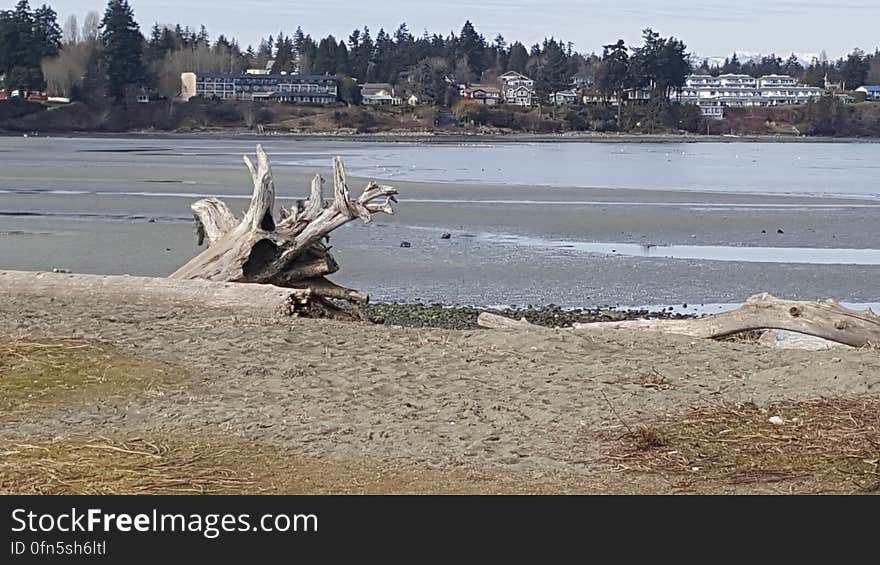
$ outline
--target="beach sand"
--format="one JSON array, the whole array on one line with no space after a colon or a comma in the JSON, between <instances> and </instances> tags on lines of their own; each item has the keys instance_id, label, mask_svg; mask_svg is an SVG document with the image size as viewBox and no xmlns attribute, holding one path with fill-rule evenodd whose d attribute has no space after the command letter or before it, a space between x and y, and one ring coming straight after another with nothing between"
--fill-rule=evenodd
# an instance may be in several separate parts
<instances>
[{"instance_id":1,"label":"beach sand","mask_svg":"<svg viewBox=\"0 0 880 565\"><path fill-rule=\"evenodd\" d=\"M835 433L810 428L811 412L795 402L818 397L876 399L880 393L880 358L875 350L812 352L763 349L753 344L631 333L595 337L560 329L518 333L421 329L322 320L245 318L220 311L6 298L0 300L0 367L10 370L37 363L44 372L95 346L106 366L83 365L84 380L45 387L16 398L14 389L4 393L11 403L0 417L4 464L0 466L0 490L7 492L172 492L188 492L272 492L863 492L877 480L876 443L867 443L851 452L821 443ZM744 420L722 426L706 423L707 442L703 449L683 440L677 426L701 411L725 408ZM834 432L848 425L880 442L877 410L856 413L846 405L826 419ZM726 460L739 441L754 442L756 437L777 441L758 463ZM794 468L773 457L789 448L822 444L829 456ZM678 465L655 467L651 462L670 453L688 454ZM52 346L67 345L66 353L39 365ZM712 456L711 444L725 438L735 442ZM786 420L780 428L766 422L777 413ZM32 345L15 351L15 343Z\"/></svg>"}]
</instances>

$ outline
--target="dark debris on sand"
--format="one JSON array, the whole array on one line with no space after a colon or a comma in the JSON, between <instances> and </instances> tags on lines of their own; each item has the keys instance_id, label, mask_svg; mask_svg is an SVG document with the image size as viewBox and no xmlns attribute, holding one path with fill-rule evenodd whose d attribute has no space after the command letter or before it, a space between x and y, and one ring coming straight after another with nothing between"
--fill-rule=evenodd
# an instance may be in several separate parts
<instances>
[{"instance_id":1,"label":"dark debris on sand","mask_svg":"<svg viewBox=\"0 0 880 565\"><path fill-rule=\"evenodd\" d=\"M537 307L494 309L486 309L469 306L447 306L440 304L401 304L391 303L362 305L358 307L363 315L373 322L408 327L453 329L464 330L477 328L477 318L480 313L485 311L516 319L524 318L535 324L551 327L571 327L574 322L584 323L616 321L651 318L674 319L690 318L695 316L668 312L661 312L642 310L619 310L609 307L566 309L553 305Z\"/></svg>"}]
</instances>

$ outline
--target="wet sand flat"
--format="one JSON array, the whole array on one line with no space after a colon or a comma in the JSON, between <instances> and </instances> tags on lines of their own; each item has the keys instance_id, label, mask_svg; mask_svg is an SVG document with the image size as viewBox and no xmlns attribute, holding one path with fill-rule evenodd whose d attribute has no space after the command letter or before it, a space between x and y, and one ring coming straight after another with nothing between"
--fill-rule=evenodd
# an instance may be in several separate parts
<instances>
[{"instance_id":1,"label":"wet sand flat","mask_svg":"<svg viewBox=\"0 0 880 565\"><path fill-rule=\"evenodd\" d=\"M421 173L387 169L386 163L429 158L440 149L409 144L267 141L281 200L303 196L312 173L327 172L332 154L341 153L363 173L374 158L376 179L399 186L402 197L395 216L381 216L368 226L350 224L333 233L334 251L343 269L333 277L339 283L369 290L374 300L407 302L420 301L482 305L560 304L565 306L698 304L738 302L758 290L798 299L832 297L846 302L879 303L880 204L875 196L868 156L878 145L838 144L826 155L825 146L809 144L809 156L800 144L779 146L773 187L790 191L757 193L769 183L751 186L748 177L718 177L719 186L733 186L738 191L696 190L674 184L689 167L728 166L727 159L764 152L765 146L728 144L696 155L675 155L671 166L664 154L676 148L625 146L625 157L614 157L592 174L598 178L630 165L640 171L641 184L651 189L574 186L526 186L512 176L506 184L479 182L421 182L407 179ZM197 254L188 205L197 198L216 194L240 209L248 202L248 178L238 153L250 150L253 140L223 139L4 139L0 139L0 267L14 269L66 269L80 272L163 276ZM850 153L857 156L847 175L853 194L830 196L824 178L835 175L838 190L847 189L836 169L850 163ZM473 150L503 167L509 160L508 149L482 145ZM812 248L825 260L841 264L816 264L809 259ZM351 188L356 192L366 179L350 173ZM662 167L675 166L678 175L664 180ZM473 162L463 174L483 178ZM664 250L664 246L683 246L679 257ZM699 248L713 246L711 257ZM616 155L620 147L603 148ZM542 145L541 155L554 148Z\"/></svg>"}]
</instances>

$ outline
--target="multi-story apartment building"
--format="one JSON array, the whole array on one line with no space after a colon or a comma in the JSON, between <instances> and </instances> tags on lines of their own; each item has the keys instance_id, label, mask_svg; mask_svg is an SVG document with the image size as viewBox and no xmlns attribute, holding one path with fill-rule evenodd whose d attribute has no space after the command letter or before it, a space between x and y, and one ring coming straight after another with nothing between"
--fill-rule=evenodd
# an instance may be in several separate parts
<instances>
[{"instance_id":1,"label":"multi-story apartment building","mask_svg":"<svg viewBox=\"0 0 880 565\"><path fill-rule=\"evenodd\" d=\"M734 75L729 74L716 77L708 75L692 75L687 78L685 86L680 93L671 94L673 100L684 103L696 104L703 108L769 106L804 103L820 98L824 93L823 88L800 86L795 78L784 75L767 75L756 79L746 75ZM718 116L717 110L713 109L711 113L707 110L704 115Z\"/></svg>"},{"instance_id":2,"label":"multi-story apartment building","mask_svg":"<svg viewBox=\"0 0 880 565\"><path fill-rule=\"evenodd\" d=\"M329 104L336 102L338 98L338 80L336 76L323 75L307 76L282 74L226 73L200 73L188 72L181 75L182 88L180 98L186 100L196 96L200 97L239 100L269 100L283 102Z\"/></svg>"}]
</instances>

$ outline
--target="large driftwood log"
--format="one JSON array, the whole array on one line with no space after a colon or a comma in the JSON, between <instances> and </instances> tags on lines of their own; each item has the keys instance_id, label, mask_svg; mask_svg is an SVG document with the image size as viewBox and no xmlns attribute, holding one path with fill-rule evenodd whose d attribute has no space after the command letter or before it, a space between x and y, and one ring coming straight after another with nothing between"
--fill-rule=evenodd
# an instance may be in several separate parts
<instances>
[{"instance_id":1,"label":"large driftwood log","mask_svg":"<svg viewBox=\"0 0 880 565\"><path fill-rule=\"evenodd\" d=\"M179 280L164 278L117 275L100 275L21 271L0 271L0 296L19 297L49 298L61 300L94 301L109 303L218 308L250 315L287 315L299 313L310 315L311 301L311 290L284 288L271 285L257 285L197 280Z\"/></svg>"},{"instance_id":2,"label":"large driftwood log","mask_svg":"<svg viewBox=\"0 0 880 565\"><path fill-rule=\"evenodd\" d=\"M641 330L665 332L700 338L717 338L752 330L771 329L786 330L856 347L861 347L880 344L880 317L869 310L859 312L845 308L831 300L814 302L782 300L766 293L752 296L739 308L729 312L692 319L674 320L654 319L591 323L574 323L574 329L579 331L600 332L620 330ZM484 327L510 329L536 327L524 320L516 321L487 313L480 313L478 324Z\"/></svg>"},{"instance_id":3,"label":"large driftwood log","mask_svg":"<svg viewBox=\"0 0 880 565\"><path fill-rule=\"evenodd\" d=\"M350 196L341 157L334 158L333 201L325 202L323 192L323 179L318 175L314 176L308 200L298 202L289 210L281 208L275 213L275 186L268 158L262 147L258 144L256 165L245 155L244 160L252 178L253 190L249 207L239 222L224 203L214 198L203 199L192 205L199 245L206 243L208 248L171 274L172 279L192 279L271 284L284 287L307 288L317 297L341 299L356 302L367 302L367 293L338 286L323 277L337 271L339 267L323 240L328 239L331 231L357 218L368 223L376 212L393 213L392 202L396 202L397 189L371 182L357 199Z\"/></svg>"}]
</instances>

